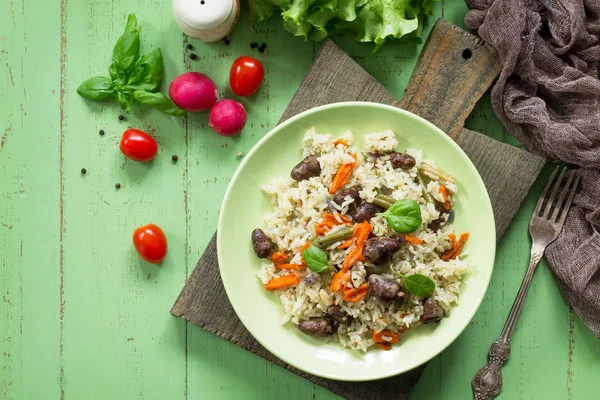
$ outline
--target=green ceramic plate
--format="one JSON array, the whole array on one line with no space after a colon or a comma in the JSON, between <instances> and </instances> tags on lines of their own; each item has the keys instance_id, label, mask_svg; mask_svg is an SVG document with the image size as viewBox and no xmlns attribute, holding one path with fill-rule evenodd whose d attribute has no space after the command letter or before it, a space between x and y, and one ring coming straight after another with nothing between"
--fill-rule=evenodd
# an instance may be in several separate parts
<instances>
[{"instance_id":1,"label":"green ceramic plate","mask_svg":"<svg viewBox=\"0 0 600 400\"><path fill-rule=\"evenodd\" d=\"M443 132L422 118L394 107L371 103L350 102L323 106L304 112L279 125L258 142L245 158L237 170L226 192L219 219L217 242L218 258L222 280L230 301L239 318L254 338L273 354L292 366L311 374L337 380L358 381L378 379L406 372L433 358L453 342L464 329L477 311L487 289L492 272L495 253L495 226L490 200L481 178L466 154ZM463 281L460 302L440 324L432 324L409 330L401 336L401 343L388 352L374 349L364 353L345 349L333 342L326 342L303 334L292 324L281 325L283 310L277 295L267 292L255 274L261 264L253 251L250 238L253 229L264 226L263 217L271 208L267 197L260 189L263 184L277 176L288 176L291 170L301 159L301 146L303 135L312 126L320 133L340 134L351 129L359 147L362 134L390 129L397 133L401 150L409 147L423 149L424 157L436 160L441 169L458 179L459 193L455 205L456 216L455 223L458 232L470 231L470 236L465 248L470 253L467 259L470 269Z\"/></svg>"}]
</instances>

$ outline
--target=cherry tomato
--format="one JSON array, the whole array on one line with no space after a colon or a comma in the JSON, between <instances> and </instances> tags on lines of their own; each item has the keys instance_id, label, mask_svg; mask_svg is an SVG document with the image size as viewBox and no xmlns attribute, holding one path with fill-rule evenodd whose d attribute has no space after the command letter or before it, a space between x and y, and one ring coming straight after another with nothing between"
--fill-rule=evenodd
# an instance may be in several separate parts
<instances>
[{"instance_id":1,"label":"cherry tomato","mask_svg":"<svg viewBox=\"0 0 600 400\"><path fill-rule=\"evenodd\" d=\"M128 129L123 133L120 144L120 150L125 156L135 161L146 162L152 160L156 155L158 150L158 146L155 140L149 134L137 129Z\"/></svg>"},{"instance_id":2,"label":"cherry tomato","mask_svg":"<svg viewBox=\"0 0 600 400\"><path fill-rule=\"evenodd\" d=\"M135 247L141 258L150 263L156 264L161 262L165 258L167 251L167 240L165 235L161 228L153 224L148 224L136 229L133 235L133 242Z\"/></svg>"},{"instance_id":3,"label":"cherry tomato","mask_svg":"<svg viewBox=\"0 0 600 400\"><path fill-rule=\"evenodd\" d=\"M242 56L235 60L230 71L230 85L233 92L240 96L249 96L255 93L262 83L264 76L264 67L260 61L247 56Z\"/></svg>"}]
</instances>

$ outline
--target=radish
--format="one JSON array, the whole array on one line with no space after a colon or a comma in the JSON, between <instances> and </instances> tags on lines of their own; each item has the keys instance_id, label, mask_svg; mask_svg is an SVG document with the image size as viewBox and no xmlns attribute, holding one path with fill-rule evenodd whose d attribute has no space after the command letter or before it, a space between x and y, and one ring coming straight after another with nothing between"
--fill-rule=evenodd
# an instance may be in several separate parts
<instances>
[{"instance_id":1,"label":"radish","mask_svg":"<svg viewBox=\"0 0 600 400\"><path fill-rule=\"evenodd\" d=\"M233 136L239 133L245 125L246 121L246 112L242 104L233 100L226 99L217 101L210 111L209 118L209 125L214 131L223 136Z\"/></svg>"},{"instance_id":2,"label":"radish","mask_svg":"<svg viewBox=\"0 0 600 400\"><path fill-rule=\"evenodd\" d=\"M171 83L169 87L169 96L178 107L191 112L196 112L203 111L211 107L218 100L218 92L215 83L206 75L196 72L187 72L176 77Z\"/></svg>"}]
</instances>

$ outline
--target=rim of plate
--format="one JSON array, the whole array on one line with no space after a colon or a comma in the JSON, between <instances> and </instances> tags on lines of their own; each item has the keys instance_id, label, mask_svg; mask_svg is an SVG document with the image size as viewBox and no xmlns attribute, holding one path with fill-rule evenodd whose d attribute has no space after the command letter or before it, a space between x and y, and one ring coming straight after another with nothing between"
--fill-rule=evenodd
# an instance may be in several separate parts
<instances>
[{"instance_id":1,"label":"rim of plate","mask_svg":"<svg viewBox=\"0 0 600 400\"><path fill-rule=\"evenodd\" d=\"M456 330L456 334L448 336L450 340L446 341L437 352L410 368L396 368L387 373L361 376L360 378L349 378L343 375L312 371L298 365L286 355L272 352L270 346L259 338L245 321L251 317L240 314L231 299L226 274L222 274L223 266L221 252L223 218L226 213L221 212L228 201L231 190L248 161L261 146L271 137L275 135L285 127L306 116L319 111L334 108L353 107L351 106L381 108L417 119L423 122L442 136L445 141L466 160L468 167L474 171L480 191L484 192L486 196L482 199L493 213L492 205L487 190L479 173L471 160L458 144L443 131L427 120L411 112L393 106L371 102L352 101L335 103L315 107L300 113L290 118L273 128L258 141L246 155L236 170L227 188L221 205L217 228L217 256L220 274L228 299L236 314L244 326L257 341L267 350L286 363L297 369L313 375L333 380L358 382L382 379L402 374L426 363L441 353L461 335L478 310L487 292L494 268L496 251L496 240L495 219L492 215L493 248L487 264L491 265L485 277L485 281L483 295L478 298L465 319L458 324L460 328ZM340 350L346 350L341 347Z\"/></svg>"}]
</instances>

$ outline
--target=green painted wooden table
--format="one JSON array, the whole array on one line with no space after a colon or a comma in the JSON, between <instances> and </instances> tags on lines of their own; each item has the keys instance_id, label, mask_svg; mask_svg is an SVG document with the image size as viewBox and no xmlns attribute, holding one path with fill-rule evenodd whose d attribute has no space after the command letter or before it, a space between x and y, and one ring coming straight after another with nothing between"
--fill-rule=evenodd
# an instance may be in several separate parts
<instances>
[{"instance_id":1,"label":"green painted wooden table","mask_svg":"<svg viewBox=\"0 0 600 400\"><path fill-rule=\"evenodd\" d=\"M59 1L3 0L0 4L0 246L0 399L332 399L337 396L171 315L168 311L215 229L220 203L230 177L239 163L238 152L246 153L263 134L275 125L320 46L294 38L283 30L280 20L252 26L244 9L230 45L193 42L198 59L191 61L186 55L186 39L172 20L169 0L126 1L66 0ZM113 46L130 11L136 13L142 25L142 52L160 46L164 54L167 81L186 70L200 71L212 77L226 96L229 64L240 54L255 55L265 63L266 78L260 93L244 101L250 114L244 133L233 139L217 136L207 126L206 113L175 119L139 106L121 123L117 106L86 102L75 93L80 82L93 75L106 75ZM563 301L551 272L543 265L537 274L513 341L513 355L504 370L505 384L503 399L597 399L600 343ZM453 345L429 364L412 397L416 399L466 399L471 396L470 379L485 360L488 347L501 329L527 265L529 241L526 227L535 201L549 172L546 168L499 247L491 286L481 308L470 325ZM387 45L381 53L372 56L370 45L354 43L351 37L334 36L336 42L400 98L416 61L421 46L397 42ZM169 254L161 267L144 264L134 251L130 236L136 227L153 221L164 228L169 240ZM151 131L160 144L159 156L150 164L126 161L117 148L120 135L128 125ZM466 126L504 141L515 143L494 116L488 97L478 105ZM437 5L435 14L461 26L466 7L461 0L444 0ZM260 54L248 44L267 42L266 53ZM176 164L170 160L173 154L180 156Z\"/></svg>"}]
</instances>

